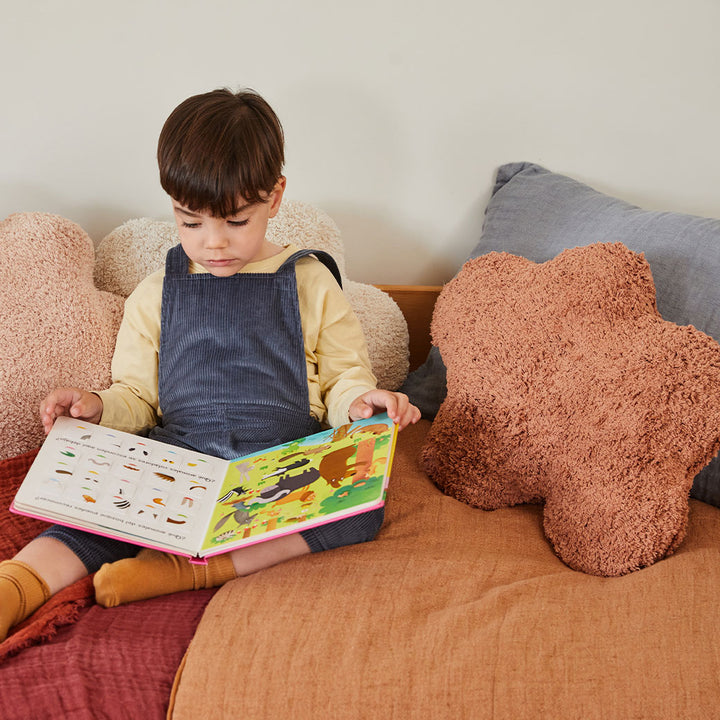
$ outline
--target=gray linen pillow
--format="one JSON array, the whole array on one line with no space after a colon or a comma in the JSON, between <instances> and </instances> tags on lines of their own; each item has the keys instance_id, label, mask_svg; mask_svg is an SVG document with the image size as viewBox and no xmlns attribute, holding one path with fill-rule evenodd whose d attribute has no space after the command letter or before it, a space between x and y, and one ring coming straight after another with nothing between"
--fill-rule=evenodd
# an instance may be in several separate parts
<instances>
[{"instance_id":1,"label":"gray linen pillow","mask_svg":"<svg viewBox=\"0 0 720 720\"><path fill-rule=\"evenodd\" d=\"M651 267L656 288L657 306L663 318L679 325L692 325L720 342L720 283L717 278L720 267L720 220L670 212L648 211L597 191L585 184L531 163L510 163L499 168L480 239L468 259L494 251L504 251L540 263L551 259L566 249L601 242L621 242L633 251L644 253ZM433 347L425 364L409 375L402 388L428 419L434 417L445 396L445 368L437 348ZM695 479L693 496L720 507L720 457L716 457Z\"/></svg>"}]
</instances>

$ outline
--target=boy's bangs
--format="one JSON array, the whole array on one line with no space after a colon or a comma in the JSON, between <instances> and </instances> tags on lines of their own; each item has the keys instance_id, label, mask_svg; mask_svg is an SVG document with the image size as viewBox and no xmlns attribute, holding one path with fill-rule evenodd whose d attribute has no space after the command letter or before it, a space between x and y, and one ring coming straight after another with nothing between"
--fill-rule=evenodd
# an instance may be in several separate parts
<instances>
[{"instance_id":1,"label":"boy's bangs","mask_svg":"<svg viewBox=\"0 0 720 720\"><path fill-rule=\"evenodd\" d=\"M194 212L208 212L216 217L227 217L233 215L239 206L246 203L251 204L266 202L278 179L271 175L255 177L246 163L240 163L239 167L232 162L225 163L220 167L202 167L192 162L176 168L170 168L161 180L162 185L166 192L185 207Z\"/></svg>"}]
</instances>

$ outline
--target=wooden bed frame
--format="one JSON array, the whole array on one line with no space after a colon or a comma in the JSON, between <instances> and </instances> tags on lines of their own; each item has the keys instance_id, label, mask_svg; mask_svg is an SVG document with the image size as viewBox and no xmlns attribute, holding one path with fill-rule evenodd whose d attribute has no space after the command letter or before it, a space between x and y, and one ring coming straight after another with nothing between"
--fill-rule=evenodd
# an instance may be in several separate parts
<instances>
[{"instance_id":1,"label":"wooden bed frame","mask_svg":"<svg viewBox=\"0 0 720 720\"><path fill-rule=\"evenodd\" d=\"M404 315L408 326L410 341L410 370L414 370L423 363L431 346L430 326L434 305L443 286L405 285L377 285L378 288L390 295L400 308Z\"/></svg>"}]
</instances>

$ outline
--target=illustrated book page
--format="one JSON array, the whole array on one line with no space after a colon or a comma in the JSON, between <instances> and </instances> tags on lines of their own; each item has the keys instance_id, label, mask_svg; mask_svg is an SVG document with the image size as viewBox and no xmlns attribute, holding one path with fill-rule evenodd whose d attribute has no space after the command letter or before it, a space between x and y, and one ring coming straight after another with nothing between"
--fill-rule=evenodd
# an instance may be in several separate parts
<instances>
[{"instance_id":1,"label":"illustrated book page","mask_svg":"<svg viewBox=\"0 0 720 720\"><path fill-rule=\"evenodd\" d=\"M379 415L230 461L63 416L55 422L17 494L11 509L16 512L158 549L194 557L209 556L379 507L384 503L397 430L386 415Z\"/></svg>"}]
</instances>

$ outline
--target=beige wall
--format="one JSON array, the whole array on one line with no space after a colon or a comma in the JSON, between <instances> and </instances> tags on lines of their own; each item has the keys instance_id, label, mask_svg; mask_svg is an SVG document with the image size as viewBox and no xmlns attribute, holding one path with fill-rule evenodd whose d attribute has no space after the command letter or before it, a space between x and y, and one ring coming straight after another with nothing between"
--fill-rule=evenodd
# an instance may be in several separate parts
<instances>
[{"instance_id":1,"label":"beige wall","mask_svg":"<svg viewBox=\"0 0 720 720\"><path fill-rule=\"evenodd\" d=\"M326 209L339 224L346 242L350 276L357 280L390 283L437 283L448 279L473 246L498 164L518 160L535 161L645 206L720 217L720 167L717 138L720 114L720 3L715 0L505 0L362 0L277 0L273 2L234 0L0 1L2 104L0 119L0 218L16 211L39 210L59 213L80 223L96 241L128 217L168 217L168 205L157 183L154 155L157 134L166 115L185 96L219 86L255 87L274 105L286 128L288 195Z\"/></svg>"}]
</instances>

